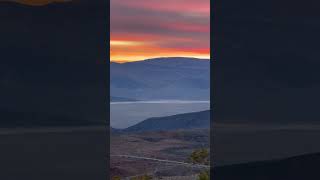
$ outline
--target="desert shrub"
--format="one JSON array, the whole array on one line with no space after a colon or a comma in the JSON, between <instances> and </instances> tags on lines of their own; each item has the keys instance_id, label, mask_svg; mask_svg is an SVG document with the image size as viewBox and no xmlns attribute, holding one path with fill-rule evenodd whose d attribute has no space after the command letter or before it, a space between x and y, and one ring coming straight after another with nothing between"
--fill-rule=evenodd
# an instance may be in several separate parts
<instances>
[{"instance_id":1,"label":"desert shrub","mask_svg":"<svg viewBox=\"0 0 320 180\"><path fill-rule=\"evenodd\" d=\"M198 176L197 180L210 180L210 178L209 171L204 171L202 172L198 175Z\"/></svg>"},{"instance_id":2,"label":"desert shrub","mask_svg":"<svg viewBox=\"0 0 320 180\"><path fill-rule=\"evenodd\" d=\"M122 179L118 176L114 176L113 175L112 180L120 180Z\"/></svg>"},{"instance_id":3,"label":"desert shrub","mask_svg":"<svg viewBox=\"0 0 320 180\"><path fill-rule=\"evenodd\" d=\"M142 175L144 176L137 176L130 179L131 180L152 180L152 176L146 175Z\"/></svg>"},{"instance_id":4,"label":"desert shrub","mask_svg":"<svg viewBox=\"0 0 320 180\"><path fill-rule=\"evenodd\" d=\"M209 151L206 149L198 149L200 150L196 150L192 152L189 158L189 161L196 164L208 164L209 162Z\"/></svg>"}]
</instances>

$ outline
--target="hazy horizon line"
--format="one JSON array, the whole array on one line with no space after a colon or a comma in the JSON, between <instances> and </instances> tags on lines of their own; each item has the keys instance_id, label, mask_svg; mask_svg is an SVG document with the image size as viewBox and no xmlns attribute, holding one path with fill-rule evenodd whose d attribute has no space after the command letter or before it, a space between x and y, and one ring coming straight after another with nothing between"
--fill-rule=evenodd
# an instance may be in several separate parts
<instances>
[{"instance_id":1,"label":"hazy horizon line","mask_svg":"<svg viewBox=\"0 0 320 180\"><path fill-rule=\"evenodd\" d=\"M210 56L206 58L195 57L189 56L158 56L160 57L145 58L147 59L137 60L111 60L110 58L110 62L119 63L128 63L132 62L145 61L156 59L163 59L178 58L186 58L191 59L206 60L210 60Z\"/></svg>"},{"instance_id":2,"label":"hazy horizon line","mask_svg":"<svg viewBox=\"0 0 320 180\"><path fill-rule=\"evenodd\" d=\"M110 102L111 105L124 104L166 104L170 103L175 104L193 104L198 103L205 104L210 103L210 100L145 100L141 101L123 101L119 102L119 101L114 102Z\"/></svg>"}]
</instances>

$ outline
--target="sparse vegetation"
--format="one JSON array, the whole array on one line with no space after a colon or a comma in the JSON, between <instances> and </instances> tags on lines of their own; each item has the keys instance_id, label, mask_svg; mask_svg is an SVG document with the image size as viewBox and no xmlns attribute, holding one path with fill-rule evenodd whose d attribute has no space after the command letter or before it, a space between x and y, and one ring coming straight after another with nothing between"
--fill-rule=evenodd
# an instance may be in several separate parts
<instances>
[{"instance_id":1,"label":"sparse vegetation","mask_svg":"<svg viewBox=\"0 0 320 180\"><path fill-rule=\"evenodd\" d=\"M113 175L112 180L120 180L122 179L118 176L114 176Z\"/></svg>"},{"instance_id":2,"label":"sparse vegetation","mask_svg":"<svg viewBox=\"0 0 320 180\"><path fill-rule=\"evenodd\" d=\"M197 180L209 180L210 178L209 171L207 170L208 171L204 171L199 174Z\"/></svg>"},{"instance_id":3,"label":"sparse vegetation","mask_svg":"<svg viewBox=\"0 0 320 180\"><path fill-rule=\"evenodd\" d=\"M152 176L146 175L141 175L143 176L137 176L129 179L132 180L152 180Z\"/></svg>"},{"instance_id":4,"label":"sparse vegetation","mask_svg":"<svg viewBox=\"0 0 320 180\"><path fill-rule=\"evenodd\" d=\"M189 158L189 161L196 164L203 164L208 165L209 163L209 153L208 149L207 149L201 148L203 149L199 149L192 152ZM209 170L205 170L207 171L202 171L198 176L197 180L208 180L210 179Z\"/></svg>"},{"instance_id":5,"label":"sparse vegetation","mask_svg":"<svg viewBox=\"0 0 320 180\"><path fill-rule=\"evenodd\" d=\"M192 163L199 164L203 164L208 165L209 163L209 153L208 149L201 148L203 149L196 150L192 152L189 158L189 161Z\"/></svg>"},{"instance_id":6,"label":"sparse vegetation","mask_svg":"<svg viewBox=\"0 0 320 180\"><path fill-rule=\"evenodd\" d=\"M114 134L111 138L111 154L138 154L144 157L151 157L151 154L162 159L175 160L180 162L184 162L198 164L209 164L209 155L210 157L208 143L199 143L197 138L192 137L207 136L205 139L209 140L209 130L195 130L164 131L158 132L149 132L129 134ZM143 180L147 179L158 180L162 179L165 180L197 180L200 172L205 171L208 167L188 166L190 165L185 166L168 163L161 163L153 161L144 161L133 159L111 157L111 177L121 175L121 179L126 179L123 177L129 177L127 179L136 180ZM137 149L129 148L127 147L130 146L142 147L143 151L137 151ZM137 177L147 174L152 177ZM188 135L188 139L184 137Z\"/></svg>"}]
</instances>

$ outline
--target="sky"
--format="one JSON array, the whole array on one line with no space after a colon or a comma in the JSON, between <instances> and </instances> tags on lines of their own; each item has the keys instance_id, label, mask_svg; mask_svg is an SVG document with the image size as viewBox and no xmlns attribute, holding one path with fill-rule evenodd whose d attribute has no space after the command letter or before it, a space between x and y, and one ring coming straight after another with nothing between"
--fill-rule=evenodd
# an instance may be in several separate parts
<instances>
[{"instance_id":1,"label":"sky","mask_svg":"<svg viewBox=\"0 0 320 180\"><path fill-rule=\"evenodd\" d=\"M206 58L210 58L210 0L110 0L110 10L111 8L110 27L111 38L110 45L110 56L111 61L123 62L143 60L158 57L185 57Z\"/></svg>"},{"instance_id":2,"label":"sky","mask_svg":"<svg viewBox=\"0 0 320 180\"><path fill-rule=\"evenodd\" d=\"M111 37L110 46L110 60L120 62L135 61L158 57L185 57L206 58L210 58L210 0L110 0L110 33ZM71 0L10 0L31 5L44 5L53 2L63 2Z\"/></svg>"}]
</instances>

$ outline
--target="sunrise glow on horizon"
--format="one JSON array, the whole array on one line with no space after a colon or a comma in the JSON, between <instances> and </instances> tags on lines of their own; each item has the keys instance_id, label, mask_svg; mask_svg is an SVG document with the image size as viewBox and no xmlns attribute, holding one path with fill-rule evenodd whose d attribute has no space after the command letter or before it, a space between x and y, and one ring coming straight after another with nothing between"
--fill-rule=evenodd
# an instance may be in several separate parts
<instances>
[{"instance_id":1,"label":"sunrise glow on horizon","mask_svg":"<svg viewBox=\"0 0 320 180\"><path fill-rule=\"evenodd\" d=\"M210 59L210 0L150 0L146 1L118 0L110 0L111 6L110 31L111 35L110 48L110 61L125 62L142 60L159 57L191 57L205 59Z\"/></svg>"}]
</instances>

